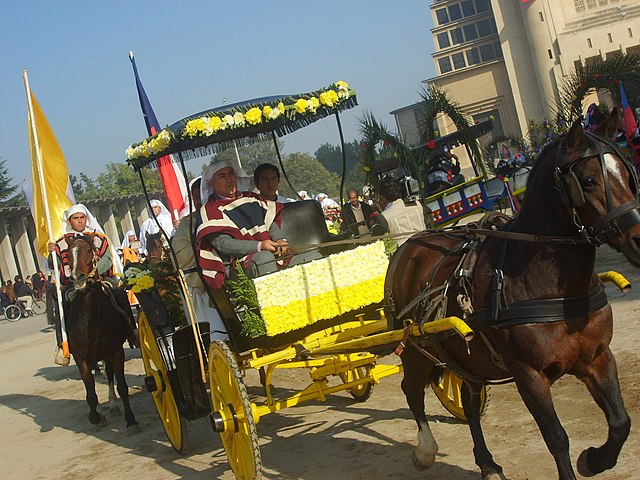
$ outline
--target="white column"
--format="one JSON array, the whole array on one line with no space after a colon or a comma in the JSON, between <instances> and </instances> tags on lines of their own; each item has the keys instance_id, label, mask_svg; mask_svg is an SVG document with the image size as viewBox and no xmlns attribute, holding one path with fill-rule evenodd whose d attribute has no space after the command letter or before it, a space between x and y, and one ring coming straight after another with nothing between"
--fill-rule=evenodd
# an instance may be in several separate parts
<instances>
[{"instance_id":1,"label":"white column","mask_svg":"<svg viewBox=\"0 0 640 480\"><path fill-rule=\"evenodd\" d=\"M24 224L22 215L17 217L10 218L10 226L12 234L14 246L18 262L23 278L36 272L37 268L34 260L30 242Z\"/></svg>"},{"instance_id":2,"label":"white column","mask_svg":"<svg viewBox=\"0 0 640 480\"><path fill-rule=\"evenodd\" d=\"M11 239L7 230L4 218L0 218L0 270L4 281L13 279L18 273L18 271L11 245Z\"/></svg>"}]
</instances>

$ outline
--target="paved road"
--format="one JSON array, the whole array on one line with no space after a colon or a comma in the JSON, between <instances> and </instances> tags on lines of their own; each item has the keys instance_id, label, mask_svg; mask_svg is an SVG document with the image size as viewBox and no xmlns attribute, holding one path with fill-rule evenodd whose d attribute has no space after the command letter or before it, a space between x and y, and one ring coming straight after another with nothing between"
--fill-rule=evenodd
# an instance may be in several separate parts
<instances>
[{"instance_id":1,"label":"paved road","mask_svg":"<svg viewBox=\"0 0 640 480\"><path fill-rule=\"evenodd\" d=\"M55 334L52 327L47 324L46 314L43 314L25 318L23 316L20 320L13 322L8 321L4 317L0 317L0 336L3 342L9 342L40 331L43 335L47 335L51 336L52 350L55 348Z\"/></svg>"}]
</instances>

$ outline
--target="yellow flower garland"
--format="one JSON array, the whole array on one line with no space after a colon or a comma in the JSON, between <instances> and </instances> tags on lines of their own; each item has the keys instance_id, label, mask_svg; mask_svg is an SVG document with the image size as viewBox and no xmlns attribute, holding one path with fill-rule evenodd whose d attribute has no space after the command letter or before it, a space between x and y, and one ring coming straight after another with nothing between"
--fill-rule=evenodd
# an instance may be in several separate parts
<instances>
[{"instance_id":1,"label":"yellow flower garland","mask_svg":"<svg viewBox=\"0 0 640 480\"><path fill-rule=\"evenodd\" d=\"M238 111L231 115L227 114L222 117L214 115L195 118L188 121L179 135L184 138L194 138L200 136L208 137L228 128L238 128L247 125L257 125L261 123L273 121L288 112L289 116L302 115L314 113L322 106L329 108L334 107L355 94L349 87L348 82L338 81L319 94L319 98L313 96L309 98L300 98L291 104L279 103L276 108L265 106L261 109L255 106L244 112ZM168 148L175 139L174 133L167 129L163 129L155 136L143 141L138 144L129 146L125 151L128 160L134 160L142 157L147 158L155 154L160 153Z\"/></svg>"}]
</instances>

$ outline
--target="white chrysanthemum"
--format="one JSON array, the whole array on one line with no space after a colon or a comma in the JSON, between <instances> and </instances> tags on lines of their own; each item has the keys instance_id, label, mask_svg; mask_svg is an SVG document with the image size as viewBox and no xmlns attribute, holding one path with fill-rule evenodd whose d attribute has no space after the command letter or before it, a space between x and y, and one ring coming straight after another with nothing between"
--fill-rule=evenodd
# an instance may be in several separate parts
<instances>
[{"instance_id":1,"label":"white chrysanthemum","mask_svg":"<svg viewBox=\"0 0 640 480\"><path fill-rule=\"evenodd\" d=\"M236 112L233 116L234 124L237 126L244 126L246 121L244 115L240 112Z\"/></svg>"}]
</instances>

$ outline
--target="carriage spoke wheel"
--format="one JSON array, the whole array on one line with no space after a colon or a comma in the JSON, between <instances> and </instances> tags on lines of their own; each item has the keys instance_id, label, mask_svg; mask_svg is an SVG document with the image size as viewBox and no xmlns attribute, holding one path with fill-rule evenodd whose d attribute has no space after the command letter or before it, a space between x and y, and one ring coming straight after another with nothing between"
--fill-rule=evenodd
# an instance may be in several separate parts
<instances>
[{"instance_id":1,"label":"carriage spoke wheel","mask_svg":"<svg viewBox=\"0 0 640 480\"><path fill-rule=\"evenodd\" d=\"M185 453L187 446L187 438L186 421L180 415L172 389L168 379L168 373L160 352L156 338L145 315L141 312L138 319L138 326L140 346L146 376L145 383L153 399L157 411L167 436L173 448L181 455Z\"/></svg>"},{"instance_id":2,"label":"carriage spoke wheel","mask_svg":"<svg viewBox=\"0 0 640 480\"><path fill-rule=\"evenodd\" d=\"M365 402L370 398L373 392L374 384L373 382L369 382L348 389L349 394L358 402ZM367 377L370 373L371 367L370 365L364 365L344 372L338 373L343 383L347 383L356 380Z\"/></svg>"},{"instance_id":3,"label":"carriage spoke wheel","mask_svg":"<svg viewBox=\"0 0 640 480\"><path fill-rule=\"evenodd\" d=\"M209 378L213 412L212 419L215 428L219 433L231 468L237 480L252 480L262 478L261 469L261 458L256 427L246 388L242 380L241 373L234 356L229 348L224 342L212 341L209 350Z\"/></svg>"},{"instance_id":4,"label":"carriage spoke wheel","mask_svg":"<svg viewBox=\"0 0 640 480\"><path fill-rule=\"evenodd\" d=\"M4 314L6 319L12 322L19 320L21 317L21 311L19 307L13 304L12 304L5 307Z\"/></svg>"},{"instance_id":5,"label":"carriage spoke wheel","mask_svg":"<svg viewBox=\"0 0 640 480\"><path fill-rule=\"evenodd\" d=\"M455 417L463 421L467 421L462 404L461 387L462 389L462 379L454 373L447 369L440 378L439 381L434 381L430 384L432 389L446 410L450 412ZM480 415L482 416L485 412L489 402L488 387L485 386L481 391L480 396Z\"/></svg>"}]
</instances>

